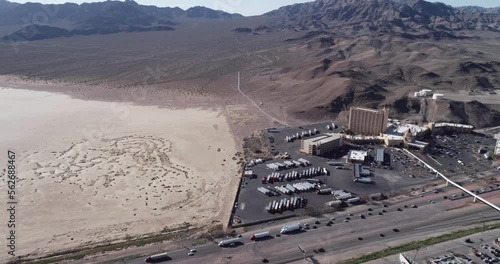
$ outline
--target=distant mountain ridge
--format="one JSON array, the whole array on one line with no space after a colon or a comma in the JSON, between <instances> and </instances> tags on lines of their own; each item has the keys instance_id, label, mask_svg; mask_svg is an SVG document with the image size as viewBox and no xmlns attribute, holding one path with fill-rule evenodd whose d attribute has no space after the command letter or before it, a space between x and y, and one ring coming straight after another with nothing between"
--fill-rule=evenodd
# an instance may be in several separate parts
<instances>
[{"instance_id":1,"label":"distant mountain ridge","mask_svg":"<svg viewBox=\"0 0 500 264\"><path fill-rule=\"evenodd\" d=\"M69 3L55 5L53 4L46 5L38 3L29 3L21 4L0 0L0 25L23 25L21 29L2 38L4 39L29 40L35 40L78 35L109 34L123 32L156 31L171 31L176 24L175 20L181 18L224 19L229 19L242 16L238 14L230 14L226 12L198 6L184 10L178 7L172 8L168 7L162 8L154 6L144 6L130 0L124 1L111 1L79 4ZM64 29L45 25L33 25L42 17L48 19L50 23L64 22L70 26ZM31 34L25 34L28 29Z\"/></svg>"},{"instance_id":2,"label":"distant mountain ridge","mask_svg":"<svg viewBox=\"0 0 500 264\"><path fill-rule=\"evenodd\" d=\"M317 1L283 7L265 14L269 17L274 17L274 22L264 25L274 29L313 30L337 29L341 28L356 31L369 31L419 33L460 31L467 30L492 31L500 31L500 14L497 9L465 8L456 8L440 3L433 3L422 0L402 0L398 1L390 0L317 0Z\"/></svg>"},{"instance_id":3,"label":"distant mountain ridge","mask_svg":"<svg viewBox=\"0 0 500 264\"><path fill-rule=\"evenodd\" d=\"M243 17L239 14L230 14L226 12L198 6L190 8L186 10L179 8L149 6L141 5L131 0L121 1L111 1L77 4L72 3L56 4L47 4L33 3L29 2L24 4L15 3L4 0L0 0L0 25L22 25L27 23L22 19L30 18L41 13L49 13L47 15L52 22L62 21L79 22L86 20L98 14L112 14L109 12L119 12L119 9L130 15L130 10L142 16L149 16L158 19L171 19L183 17L193 17L210 18L227 19L235 17Z\"/></svg>"}]
</instances>

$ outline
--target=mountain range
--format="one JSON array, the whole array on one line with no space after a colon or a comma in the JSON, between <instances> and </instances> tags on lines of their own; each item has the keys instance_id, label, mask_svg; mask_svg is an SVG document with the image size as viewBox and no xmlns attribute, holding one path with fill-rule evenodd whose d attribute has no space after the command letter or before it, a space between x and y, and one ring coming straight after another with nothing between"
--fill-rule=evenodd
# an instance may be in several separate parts
<instances>
[{"instance_id":1,"label":"mountain range","mask_svg":"<svg viewBox=\"0 0 500 264\"><path fill-rule=\"evenodd\" d=\"M315 121L329 119L343 121L350 106L390 107L392 116L403 118L411 116L424 121L469 123L477 127L500 126L500 106L493 95L500 94L500 55L498 51L500 36L500 8L457 7L417 0L323 0L286 6L260 16L248 17L200 7L185 10L178 8L162 8L140 5L132 1L111 1L87 4L42 5L33 3L17 4L0 0L0 31L11 45L0 45L0 74L17 75L52 81L67 80L80 83L103 84L115 87L129 87L144 86L159 91L171 90L229 101L240 96L232 87L233 78L239 70L246 76L242 89L265 108L272 115L285 120ZM427 88L454 97L440 102L412 97L413 92ZM25 40L37 41L51 38L40 45L23 45ZM108 35L113 33L151 31L146 33ZM154 76L145 80L143 69L148 69L147 76ZM48 22L43 20L39 13L46 14ZM12 51L12 46L20 48L18 53ZM109 36L82 37L101 34ZM75 42L72 36L81 36Z\"/></svg>"},{"instance_id":2,"label":"mountain range","mask_svg":"<svg viewBox=\"0 0 500 264\"><path fill-rule=\"evenodd\" d=\"M457 39L465 31L500 31L500 8L485 8L472 6L455 8L441 3L432 3L422 0L317 0L317 1L281 7L262 16L270 19L260 26L253 29L244 28L236 31L241 33L258 32L267 32L271 30L340 30L349 34L372 32L393 33L410 38ZM122 32L153 31L166 31L175 30L176 20L183 18L229 19L243 16L239 14L232 14L199 6L185 10L178 8L149 6L141 5L131 0L76 4L70 3L45 5L37 3L29 3L21 4L0 0L0 25L24 25L22 29L4 37L4 39L16 39L35 40L76 35L108 34ZM56 23L67 25L61 29L48 25ZM44 26L32 26L40 22L45 22ZM26 37L26 31L33 33Z\"/></svg>"},{"instance_id":3,"label":"mountain range","mask_svg":"<svg viewBox=\"0 0 500 264\"><path fill-rule=\"evenodd\" d=\"M128 0L124 2L112 1L78 4L71 3L59 4L51 4L29 3L21 4L0 0L0 26L11 25L23 25L20 29L5 37L3 39L26 40L36 40L77 35L109 34L123 32L154 31L167 31L174 30L173 26L177 24L174 20L185 18L216 19L229 19L242 16L238 14L232 14L199 6L184 10L177 7L173 8L140 5L133 1ZM48 25L49 24L65 24L63 28Z\"/></svg>"},{"instance_id":4,"label":"mountain range","mask_svg":"<svg viewBox=\"0 0 500 264\"><path fill-rule=\"evenodd\" d=\"M472 30L499 32L500 28L500 16L499 9L489 9L476 7L456 8L440 3L433 3L422 0L402 0L398 1L388 0L318 0L314 2L286 6L270 12L264 15L275 18L272 24L266 26L276 29L311 30L342 30L370 32L396 32L415 33L446 32Z\"/></svg>"}]
</instances>

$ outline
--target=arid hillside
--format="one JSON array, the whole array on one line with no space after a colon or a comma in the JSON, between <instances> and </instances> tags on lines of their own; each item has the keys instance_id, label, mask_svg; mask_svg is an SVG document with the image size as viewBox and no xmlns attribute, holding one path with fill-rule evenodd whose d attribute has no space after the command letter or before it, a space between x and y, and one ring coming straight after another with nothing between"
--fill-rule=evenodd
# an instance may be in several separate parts
<instances>
[{"instance_id":1,"label":"arid hillside","mask_svg":"<svg viewBox=\"0 0 500 264\"><path fill-rule=\"evenodd\" d=\"M186 99L184 103L211 105L245 104L270 116L285 123L308 122L345 117L345 110L354 105L373 107L390 106L392 115L399 118L410 117L429 122L430 117L422 111L421 100L413 98L413 93L424 88L449 95L456 93L464 94L463 101L447 100L442 105L450 114L443 114L442 121L467 122L479 127L500 125L496 103L468 100L467 95L496 96L499 91L500 49L499 16L497 9L459 8L417 0L411 1L368 0L358 1L347 0L335 1L319 0L314 2L284 7L262 16L246 17L226 14L224 19L214 19L206 9L198 8L165 15L172 18L171 23L163 21L175 30L164 31L134 32L91 36L77 35L32 41L0 40L0 74L18 76L31 81L72 83L102 87L101 93L92 93L79 89L68 87L74 95L84 98L114 99L116 90L143 90L149 97L141 103L164 105L175 94L181 94L197 100ZM143 17L158 16L148 9L140 9ZM0 26L0 33L12 32L13 25ZM237 88L237 72L242 75L241 92ZM47 26L55 26L63 22L55 20Z\"/></svg>"}]
</instances>

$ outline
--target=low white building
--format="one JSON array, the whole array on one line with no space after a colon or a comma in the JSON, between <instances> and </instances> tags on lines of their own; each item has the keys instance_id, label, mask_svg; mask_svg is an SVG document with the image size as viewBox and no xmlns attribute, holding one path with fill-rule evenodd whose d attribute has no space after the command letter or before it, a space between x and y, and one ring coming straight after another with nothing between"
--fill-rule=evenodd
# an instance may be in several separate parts
<instances>
[{"instance_id":1,"label":"low white building","mask_svg":"<svg viewBox=\"0 0 500 264\"><path fill-rule=\"evenodd\" d=\"M347 156L347 162L356 163L363 163L368 155L367 151L354 150L350 150Z\"/></svg>"}]
</instances>

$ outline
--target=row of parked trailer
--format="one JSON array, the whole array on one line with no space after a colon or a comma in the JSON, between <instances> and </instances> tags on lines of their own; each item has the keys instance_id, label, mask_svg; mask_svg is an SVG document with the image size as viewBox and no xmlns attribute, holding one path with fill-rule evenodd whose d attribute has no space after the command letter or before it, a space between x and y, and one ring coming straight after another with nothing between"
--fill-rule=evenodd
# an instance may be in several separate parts
<instances>
[{"instance_id":1,"label":"row of parked trailer","mask_svg":"<svg viewBox=\"0 0 500 264\"><path fill-rule=\"evenodd\" d=\"M265 162L263 159L253 159L255 160L250 160L250 162L246 165L250 167L260 164L261 164Z\"/></svg>"},{"instance_id":2,"label":"row of parked trailer","mask_svg":"<svg viewBox=\"0 0 500 264\"><path fill-rule=\"evenodd\" d=\"M278 162L265 164L267 165L265 166L269 169L273 170L278 171L286 169L293 168L301 166L306 167L310 165L310 162L302 158L299 158L297 161L293 160L289 160L285 161L282 163Z\"/></svg>"},{"instance_id":3,"label":"row of parked trailer","mask_svg":"<svg viewBox=\"0 0 500 264\"><path fill-rule=\"evenodd\" d=\"M279 213L287 210L291 210L298 209L304 207L307 201L304 197L292 197L288 199L286 198L282 199L279 201L273 201L268 204L268 206L266 206L266 210L271 213Z\"/></svg>"},{"instance_id":4,"label":"row of parked trailer","mask_svg":"<svg viewBox=\"0 0 500 264\"><path fill-rule=\"evenodd\" d=\"M266 177L263 177L261 181L263 184L270 183L278 182L289 181L297 180L303 178L309 178L317 176L325 175L329 175L329 171L325 168L318 167L316 168L309 168L302 171L301 172L293 171L286 173L280 173L276 172L272 173Z\"/></svg>"},{"instance_id":5,"label":"row of parked trailer","mask_svg":"<svg viewBox=\"0 0 500 264\"><path fill-rule=\"evenodd\" d=\"M285 139L286 142L294 142L294 140L299 139L300 139L318 134L320 133L315 127L313 130L303 131L301 133L297 133L293 135L289 136L286 136Z\"/></svg>"},{"instance_id":6,"label":"row of parked trailer","mask_svg":"<svg viewBox=\"0 0 500 264\"><path fill-rule=\"evenodd\" d=\"M322 182L316 179L309 179L308 182L304 182L284 185L280 186L275 186L274 189L275 190L264 187L260 187L256 189L260 192L268 196L276 196L281 194L290 195L297 193L315 191L319 194L319 187L321 183ZM323 194L323 192L320 193Z\"/></svg>"}]
</instances>

